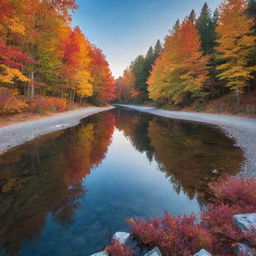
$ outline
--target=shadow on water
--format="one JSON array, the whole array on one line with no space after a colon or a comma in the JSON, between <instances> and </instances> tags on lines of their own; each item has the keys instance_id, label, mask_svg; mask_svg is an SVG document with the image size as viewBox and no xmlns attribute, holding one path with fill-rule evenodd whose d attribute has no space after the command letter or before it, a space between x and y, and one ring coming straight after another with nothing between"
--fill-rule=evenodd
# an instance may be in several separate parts
<instances>
[{"instance_id":1,"label":"shadow on water","mask_svg":"<svg viewBox=\"0 0 256 256\"><path fill-rule=\"evenodd\" d=\"M229 174L233 175L239 172L242 160L242 154L240 149L234 146L234 142L217 129L196 123L186 122L162 118L143 113L118 108L108 112L103 113L87 118L78 126L42 137L0 156L0 255L20 255L25 256L54 255L58 256L87 255L103 249L114 232L120 230L129 230L124 219L141 217L148 218L154 215L162 215L165 210L176 215L184 213L199 212L207 203L207 184L222 174ZM215 169L219 170L219 175L211 172Z\"/></svg>"}]
</instances>

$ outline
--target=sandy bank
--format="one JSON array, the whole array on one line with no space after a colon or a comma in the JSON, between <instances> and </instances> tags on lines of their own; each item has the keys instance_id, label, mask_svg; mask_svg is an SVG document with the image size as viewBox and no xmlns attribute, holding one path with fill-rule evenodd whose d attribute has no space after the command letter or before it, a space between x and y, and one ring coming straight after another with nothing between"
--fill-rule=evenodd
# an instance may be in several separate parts
<instances>
[{"instance_id":1,"label":"sandy bank","mask_svg":"<svg viewBox=\"0 0 256 256\"><path fill-rule=\"evenodd\" d=\"M79 124L80 120L91 115L104 111L111 109L113 107L90 107L86 108L83 108L60 113L56 115L36 120L21 122L6 126L0 128L0 155L12 148L25 143L32 140L37 137L70 127L74 126Z\"/></svg>"}]
</instances>

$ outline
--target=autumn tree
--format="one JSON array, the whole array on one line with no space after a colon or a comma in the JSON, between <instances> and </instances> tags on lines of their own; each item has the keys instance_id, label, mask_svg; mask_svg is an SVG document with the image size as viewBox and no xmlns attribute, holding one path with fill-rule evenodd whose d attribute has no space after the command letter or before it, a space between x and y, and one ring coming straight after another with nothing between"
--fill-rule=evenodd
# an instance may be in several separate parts
<instances>
[{"instance_id":1,"label":"autumn tree","mask_svg":"<svg viewBox=\"0 0 256 256\"><path fill-rule=\"evenodd\" d=\"M106 60L106 58L100 49L95 46L92 45L90 49L90 53L91 61L89 67L93 81L94 94L93 98L93 102L99 104L106 104L106 103L115 99L116 95L115 96L116 86L115 81L110 69L109 64Z\"/></svg>"},{"instance_id":2,"label":"autumn tree","mask_svg":"<svg viewBox=\"0 0 256 256\"><path fill-rule=\"evenodd\" d=\"M240 99L239 94L243 92L243 88L247 86L249 80L253 78L252 73L255 67L249 66L250 54L255 43L255 37L252 32L253 20L247 17L245 12L247 7L247 4L245 0L224 0L220 7L220 19L217 28L217 33L219 37L216 49L220 54L219 58L225 62L217 67L220 72L218 76L222 80L227 81L226 86L236 92L237 99L237 103L240 104Z\"/></svg>"},{"instance_id":3,"label":"autumn tree","mask_svg":"<svg viewBox=\"0 0 256 256\"><path fill-rule=\"evenodd\" d=\"M148 81L149 86L148 89L150 98L154 100L165 99L170 100L176 104L182 103L194 97L202 96L203 92L204 84L207 78L207 57L203 56L203 52L201 51L200 40L195 24L191 20L191 14L190 17L186 18L181 25L177 21L172 30L171 34L166 37L163 49L159 57L156 61Z\"/></svg>"},{"instance_id":4,"label":"autumn tree","mask_svg":"<svg viewBox=\"0 0 256 256\"><path fill-rule=\"evenodd\" d=\"M123 76L116 80L117 87L119 91L119 95L118 96L120 101L123 102L127 103L133 100L137 100L135 99L139 96L139 92L135 87L136 78L133 72L128 68L124 71Z\"/></svg>"},{"instance_id":5,"label":"autumn tree","mask_svg":"<svg viewBox=\"0 0 256 256\"><path fill-rule=\"evenodd\" d=\"M21 47L16 43L14 43L14 40L25 34L25 28L23 23L20 19L15 9L15 5L13 2L6 0L1 0L0 3L1 10L0 17L0 83L3 85L7 84L9 85L15 83L15 79L24 82L28 82L29 80L22 71L25 63L32 63L32 60L23 52Z\"/></svg>"},{"instance_id":6,"label":"autumn tree","mask_svg":"<svg viewBox=\"0 0 256 256\"><path fill-rule=\"evenodd\" d=\"M62 45L63 52L62 54L63 62L61 75L65 84L64 88L68 91L69 97L71 101L75 101L76 96L80 97L80 102L82 102L83 98L89 97L93 95L93 88L92 83L93 79L91 75L90 68L90 64L92 60L90 55L91 47L90 43L85 37L81 31L79 27L75 27L72 31L69 27L63 29L66 30L63 34Z\"/></svg>"}]
</instances>

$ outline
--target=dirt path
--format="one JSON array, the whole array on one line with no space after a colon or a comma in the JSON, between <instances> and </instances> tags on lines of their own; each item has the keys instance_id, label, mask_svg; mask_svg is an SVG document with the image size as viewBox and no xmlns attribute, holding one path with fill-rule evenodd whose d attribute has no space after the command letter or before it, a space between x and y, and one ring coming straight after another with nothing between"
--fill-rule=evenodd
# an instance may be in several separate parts
<instances>
[{"instance_id":1,"label":"dirt path","mask_svg":"<svg viewBox=\"0 0 256 256\"><path fill-rule=\"evenodd\" d=\"M140 111L149 113L155 115L175 119L185 120L198 122L211 124L220 127L229 137L233 137L236 141L236 145L242 149L244 153L245 157L245 161L242 168L241 173L243 175L256 177L256 118L250 118L237 116L218 114L196 113L189 112L171 111L159 109L152 107L148 107L132 105L120 105L118 106L126 107Z\"/></svg>"},{"instance_id":2,"label":"dirt path","mask_svg":"<svg viewBox=\"0 0 256 256\"><path fill-rule=\"evenodd\" d=\"M37 137L70 127L77 125L80 121L82 119L91 115L104 111L111 109L113 107L88 107L69 111L58 114L53 116L41 118L42 119L16 123L2 127L0 127L0 155L12 148L25 143Z\"/></svg>"}]
</instances>

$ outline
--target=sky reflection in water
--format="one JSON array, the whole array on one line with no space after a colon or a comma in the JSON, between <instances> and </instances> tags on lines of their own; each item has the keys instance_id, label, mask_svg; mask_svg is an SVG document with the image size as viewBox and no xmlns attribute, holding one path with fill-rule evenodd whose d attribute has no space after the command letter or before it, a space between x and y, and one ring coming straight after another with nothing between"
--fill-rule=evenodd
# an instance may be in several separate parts
<instances>
[{"instance_id":1,"label":"sky reflection in water","mask_svg":"<svg viewBox=\"0 0 256 256\"><path fill-rule=\"evenodd\" d=\"M116 109L109 112L102 113L86 119L79 126L43 137L16 149L0 157L0 242L1 248L0 255L20 255L25 256L53 255L58 256L89 255L104 248L112 234L117 231L129 231L125 219L142 217L147 219L153 215L161 215L166 211L176 214L199 212L207 202L207 184L218 177L212 170L217 169L222 173L235 174L239 172L242 156L241 150L233 146L234 142L216 129L204 125L167 119L124 109Z\"/></svg>"}]
</instances>

